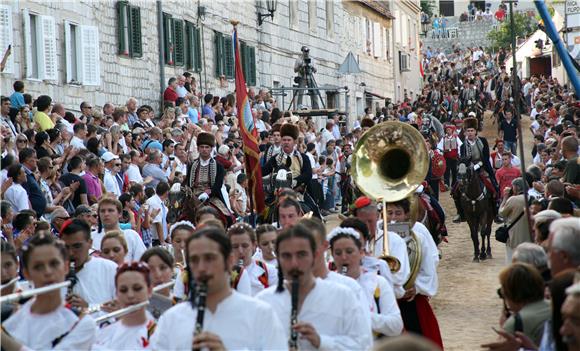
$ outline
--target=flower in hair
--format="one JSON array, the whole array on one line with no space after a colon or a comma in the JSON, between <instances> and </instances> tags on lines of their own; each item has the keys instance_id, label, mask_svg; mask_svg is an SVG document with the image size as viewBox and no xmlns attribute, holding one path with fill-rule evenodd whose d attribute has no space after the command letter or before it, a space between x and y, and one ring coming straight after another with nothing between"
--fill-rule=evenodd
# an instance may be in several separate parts
<instances>
[{"instance_id":1,"label":"flower in hair","mask_svg":"<svg viewBox=\"0 0 580 351\"><path fill-rule=\"evenodd\" d=\"M360 233L353 228L347 227L336 227L327 235L327 239L329 242L335 237L342 234L342 235L346 235L351 236L356 239L360 240Z\"/></svg>"},{"instance_id":2,"label":"flower in hair","mask_svg":"<svg viewBox=\"0 0 580 351\"><path fill-rule=\"evenodd\" d=\"M190 221L180 221L175 223L170 227L169 234L171 237L173 233L173 232L177 227L181 226L185 226L190 228L195 231L196 228L195 227Z\"/></svg>"}]
</instances>

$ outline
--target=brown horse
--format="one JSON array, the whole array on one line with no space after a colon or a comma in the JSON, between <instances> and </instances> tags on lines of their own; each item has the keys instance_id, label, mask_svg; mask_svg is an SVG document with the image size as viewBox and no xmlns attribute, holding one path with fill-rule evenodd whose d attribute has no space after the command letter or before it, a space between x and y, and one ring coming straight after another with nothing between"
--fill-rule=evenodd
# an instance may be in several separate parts
<instances>
[{"instance_id":1,"label":"brown horse","mask_svg":"<svg viewBox=\"0 0 580 351\"><path fill-rule=\"evenodd\" d=\"M199 199L193 195L193 191L190 187L183 185L177 186L174 184L171 189L168 196L168 206L167 223L174 223L181 220L187 220L195 224L197 210L203 205Z\"/></svg>"},{"instance_id":2,"label":"brown horse","mask_svg":"<svg viewBox=\"0 0 580 351\"><path fill-rule=\"evenodd\" d=\"M494 220L494 202L492 194L486 189L478 173L474 169L472 164L468 166L464 163L459 164L458 177L457 196L460 196L460 203L466 217L474 247L474 256L473 261L478 262L487 258L492 258L490 239L493 220ZM480 232L482 241L480 250L479 243L478 232ZM487 237L487 248L484 242Z\"/></svg>"}]
</instances>

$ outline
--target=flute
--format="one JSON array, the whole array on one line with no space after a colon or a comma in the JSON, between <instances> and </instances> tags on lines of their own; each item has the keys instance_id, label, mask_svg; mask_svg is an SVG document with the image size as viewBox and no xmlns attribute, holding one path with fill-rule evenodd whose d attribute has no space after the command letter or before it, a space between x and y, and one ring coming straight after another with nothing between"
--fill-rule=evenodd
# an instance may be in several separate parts
<instances>
[{"instance_id":1,"label":"flute","mask_svg":"<svg viewBox=\"0 0 580 351\"><path fill-rule=\"evenodd\" d=\"M157 293L160 291L170 287L174 285L175 284L175 280L169 282L161 284L153 288L152 291L153 293ZM85 311L86 314L92 314L101 311L104 304L100 304L95 306L87 308Z\"/></svg>"},{"instance_id":2,"label":"flute","mask_svg":"<svg viewBox=\"0 0 580 351\"><path fill-rule=\"evenodd\" d=\"M118 318L136 311L141 309L149 305L149 301L148 300L137 304L129 306L119 310L110 313L100 317L96 318L95 321L98 324L113 318Z\"/></svg>"},{"instance_id":3,"label":"flute","mask_svg":"<svg viewBox=\"0 0 580 351\"><path fill-rule=\"evenodd\" d=\"M38 295L46 293L69 286L72 283L69 281L64 281L64 282L53 284L43 287L20 292L0 297L0 303L7 303L16 301Z\"/></svg>"},{"instance_id":4,"label":"flute","mask_svg":"<svg viewBox=\"0 0 580 351\"><path fill-rule=\"evenodd\" d=\"M289 350L298 350L298 332L294 328L297 322L298 310L298 302L299 286L298 275L294 275L292 279L291 288L291 308L290 333L290 337L288 342Z\"/></svg>"}]
</instances>

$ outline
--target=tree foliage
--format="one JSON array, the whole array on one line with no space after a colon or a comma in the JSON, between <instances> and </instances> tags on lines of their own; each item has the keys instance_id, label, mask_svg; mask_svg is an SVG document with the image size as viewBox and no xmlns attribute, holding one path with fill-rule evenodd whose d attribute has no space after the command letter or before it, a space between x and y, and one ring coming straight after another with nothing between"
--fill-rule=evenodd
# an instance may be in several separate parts
<instances>
[{"instance_id":1,"label":"tree foliage","mask_svg":"<svg viewBox=\"0 0 580 351\"><path fill-rule=\"evenodd\" d=\"M502 47L507 48L511 47L511 22L509 14L499 26L488 33L488 37L491 41L491 47L497 50ZM526 38L532 34L537 30L536 22L525 14L516 12L514 15L514 20L515 28L514 33L517 38Z\"/></svg>"},{"instance_id":2,"label":"tree foliage","mask_svg":"<svg viewBox=\"0 0 580 351\"><path fill-rule=\"evenodd\" d=\"M433 15L434 5L432 1L430 0L421 0L420 3L421 11L427 14L429 17L430 19Z\"/></svg>"}]
</instances>

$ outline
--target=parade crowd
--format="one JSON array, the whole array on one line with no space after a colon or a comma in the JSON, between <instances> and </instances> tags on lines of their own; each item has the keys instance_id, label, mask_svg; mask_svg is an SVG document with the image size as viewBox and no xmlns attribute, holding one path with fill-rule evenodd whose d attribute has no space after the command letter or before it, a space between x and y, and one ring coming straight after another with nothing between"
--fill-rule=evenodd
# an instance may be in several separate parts
<instances>
[{"instance_id":1,"label":"parade crowd","mask_svg":"<svg viewBox=\"0 0 580 351\"><path fill-rule=\"evenodd\" d=\"M297 116L282 110L267 89L247 89L259 142L260 158L268 216L255 213L246 165L235 95L217 96L199 90L191 72L169 79L160 112L130 96L124 105L81 103L77 112L46 95L30 96L23 81L15 81L13 94L1 97L2 296L68 281L69 287L2 304L2 348L8 350L37 349L153 349L157 350L222 349L433 350L444 348L437 320L429 301L438 291L439 243L451 240L445 227L446 215L438 199L452 195L456 207L453 222L470 222L463 186L470 173L492 202L486 209L493 220L504 224L508 235L505 241L506 267L500 272L498 293L499 337L482 346L490 350L580 350L580 278L576 274L580 260L580 170L578 138L580 106L572 90L549 76L517 80L521 94L515 93L504 50L492 55L481 48L455 49L448 54L426 47L422 61L425 72L423 93L387 103L375 112L369 108L349 127L340 114L330 116L320 131L314 118ZM428 175L411 197L383 205L359 192L350 170L356 143L370 128L386 121L406 122L421 132L430 157ZM531 118L533 145L524 139L524 155L529 161L523 175L518 150L521 122ZM391 223L410 223L408 233L384 232L383 210ZM478 135L489 117L500 136L493 141ZM398 269L382 260L384 241ZM338 212L339 226L329 229L324 222ZM492 257L490 249L474 254L474 262ZM424 220L413 215L418 202L426 212ZM526 219L524 189L527 193L531 217ZM130 310L118 316L111 313Z\"/></svg>"}]
</instances>

